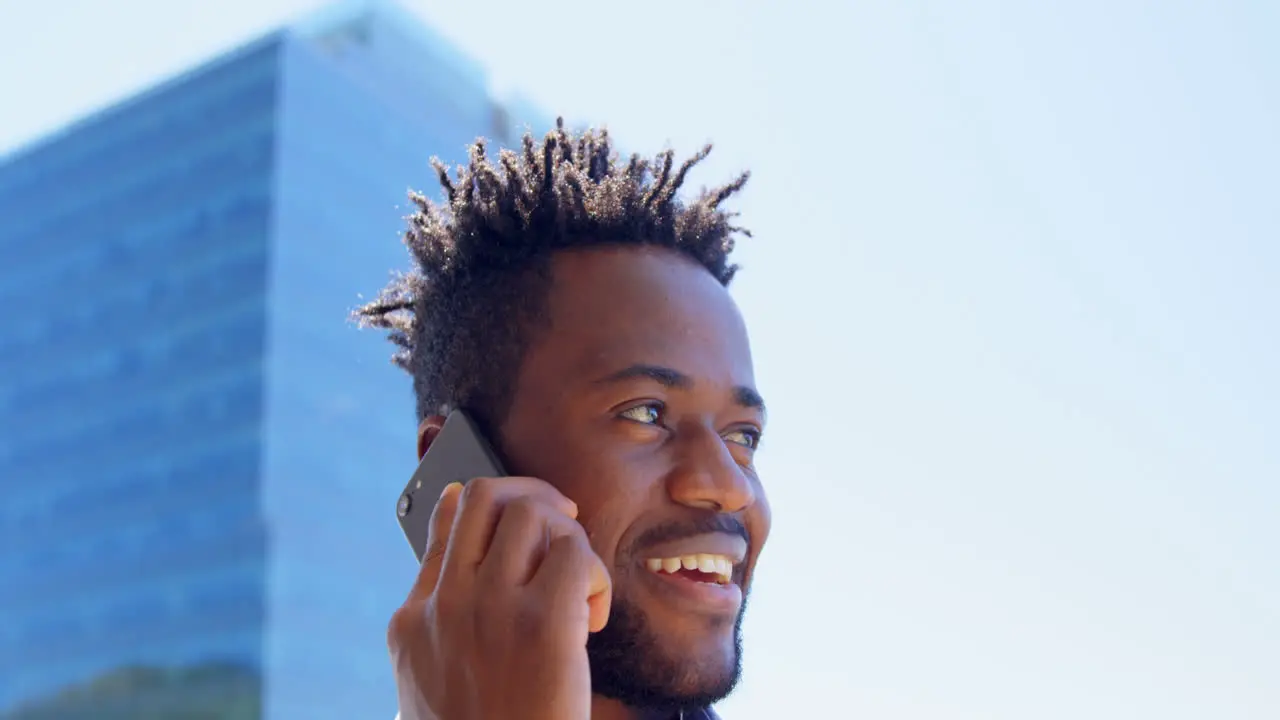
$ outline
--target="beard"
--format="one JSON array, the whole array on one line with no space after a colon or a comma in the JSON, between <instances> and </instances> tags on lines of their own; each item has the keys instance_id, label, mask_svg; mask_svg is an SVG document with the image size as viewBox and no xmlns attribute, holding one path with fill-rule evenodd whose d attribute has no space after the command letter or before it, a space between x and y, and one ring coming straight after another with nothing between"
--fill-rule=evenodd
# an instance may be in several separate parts
<instances>
[{"instance_id":1,"label":"beard","mask_svg":"<svg viewBox=\"0 0 1280 720\"><path fill-rule=\"evenodd\" d=\"M615 596L606 627L589 637L587 648L593 693L619 701L630 707L669 712L710 707L730 694L739 681L742 671L742 647L741 628L746 606L745 598L734 623L732 656L727 663L700 663L695 659L674 654L664 647L660 635L651 627L642 611L634 605Z\"/></svg>"}]
</instances>

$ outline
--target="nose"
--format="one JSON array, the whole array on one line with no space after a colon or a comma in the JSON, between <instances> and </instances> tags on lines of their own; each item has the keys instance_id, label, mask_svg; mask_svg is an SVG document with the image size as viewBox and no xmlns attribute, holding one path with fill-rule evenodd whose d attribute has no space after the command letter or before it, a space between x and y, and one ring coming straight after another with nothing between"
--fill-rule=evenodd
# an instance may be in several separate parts
<instances>
[{"instance_id":1,"label":"nose","mask_svg":"<svg viewBox=\"0 0 1280 720\"><path fill-rule=\"evenodd\" d=\"M738 463L718 433L705 426L683 427L675 443L677 455L675 465L667 480L669 496L676 502L686 506L726 513L738 513L750 507L756 502L756 491L753 478Z\"/></svg>"}]
</instances>

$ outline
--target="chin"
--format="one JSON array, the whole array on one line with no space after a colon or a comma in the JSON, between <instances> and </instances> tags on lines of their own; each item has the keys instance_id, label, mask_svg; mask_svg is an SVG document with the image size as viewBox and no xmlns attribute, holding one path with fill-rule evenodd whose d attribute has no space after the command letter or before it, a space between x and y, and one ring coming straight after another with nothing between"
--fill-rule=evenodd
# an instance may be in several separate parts
<instances>
[{"instance_id":1,"label":"chin","mask_svg":"<svg viewBox=\"0 0 1280 720\"><path fill-rule=\"evenodd\" d=\"M741 612L735 621L719 621L693 615L674 615L664 608L649 612L620 598L615 598L608 624L602 631L591 636L588 648L594 692L638 708L667 709L706 707L718 702L733 690L741 676Z\"/></svg>"},{"instance_id":2,"label":"chin","mask_svg":"<svg viewBox=\"0 0 1280 720\"><path fill-rule=\"evenodd\" d=\"M667 633L655 633L657 641L653 650L655 655L667 658L684 666L711 674L719 675L733 672L739 661L740 651L736 625L728 624L722 626L694 628L677 628Z\"/></svg>"},{"instance_id":3,"label":"chin","mask_svg":"<svg viewBox=\"0 0 1280 720\"><path fill-rule=\"evenodd\" d=\"M675 648L669 648L667 656L679 670L670 685L675 695L714 698L702 704L709 704L726 696L737 684L740 672L740 656L735 651L730 640L730 647L724 648L720 646L692 648L687 653Z\"/></svg>"}]
</instances>

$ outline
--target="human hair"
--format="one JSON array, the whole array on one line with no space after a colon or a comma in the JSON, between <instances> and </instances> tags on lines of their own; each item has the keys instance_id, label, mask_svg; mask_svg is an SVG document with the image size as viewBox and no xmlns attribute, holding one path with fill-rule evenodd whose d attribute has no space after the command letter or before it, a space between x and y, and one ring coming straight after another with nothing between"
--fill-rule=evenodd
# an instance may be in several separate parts
<instances>
[{"instance_id":1,"label":"human hair","mask_svg":"<svg viewBox=\"0 0 1280 720\"><path fill-rule=\"evenodd\" d=\"M673 151L665 150L650 161L635 153L623 163L606 130L571 133L562 120L536 145L531 133L523 136L523 152L501 151L497 165L488 159L484 138L469 146L469 164L456 167L454 179L439 158L432 159L445 199L438 205L416 191L409 194L415 208L403 238L413 257L413 270L394 279L376 299L352 313L362 326L386 329L397 348L392 361L412 375L418 420L464 407L488 428L495 429L505 418L525 349L544 320L552 257L562 250L615 246L655 246L670 249L697 262L727 287L738 268L728 260L738 234L751 234L732 223L737 214L720 209L723 202L746 184L749 172L684 202L678 195L689 171L711 152L710 144L675 168Z\"/></svg>"}]
</instances>

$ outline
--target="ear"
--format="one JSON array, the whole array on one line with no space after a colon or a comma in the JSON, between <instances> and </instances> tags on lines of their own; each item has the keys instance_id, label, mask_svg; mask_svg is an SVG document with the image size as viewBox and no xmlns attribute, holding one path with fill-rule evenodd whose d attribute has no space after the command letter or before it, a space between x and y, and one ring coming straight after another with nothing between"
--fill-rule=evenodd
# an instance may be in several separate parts
<instances>
[{"instance_id":1,"label":"ear","mask_svg":"<svg viewBox=\"0 0 1280 720\"><path fill-rule=\"evenodd\" d=\"M442 428L446 418L439 415L432 415L423 420L418 429L417 438L417 452L418 458L420 461Z\"/></svg>"}]
</instances>

